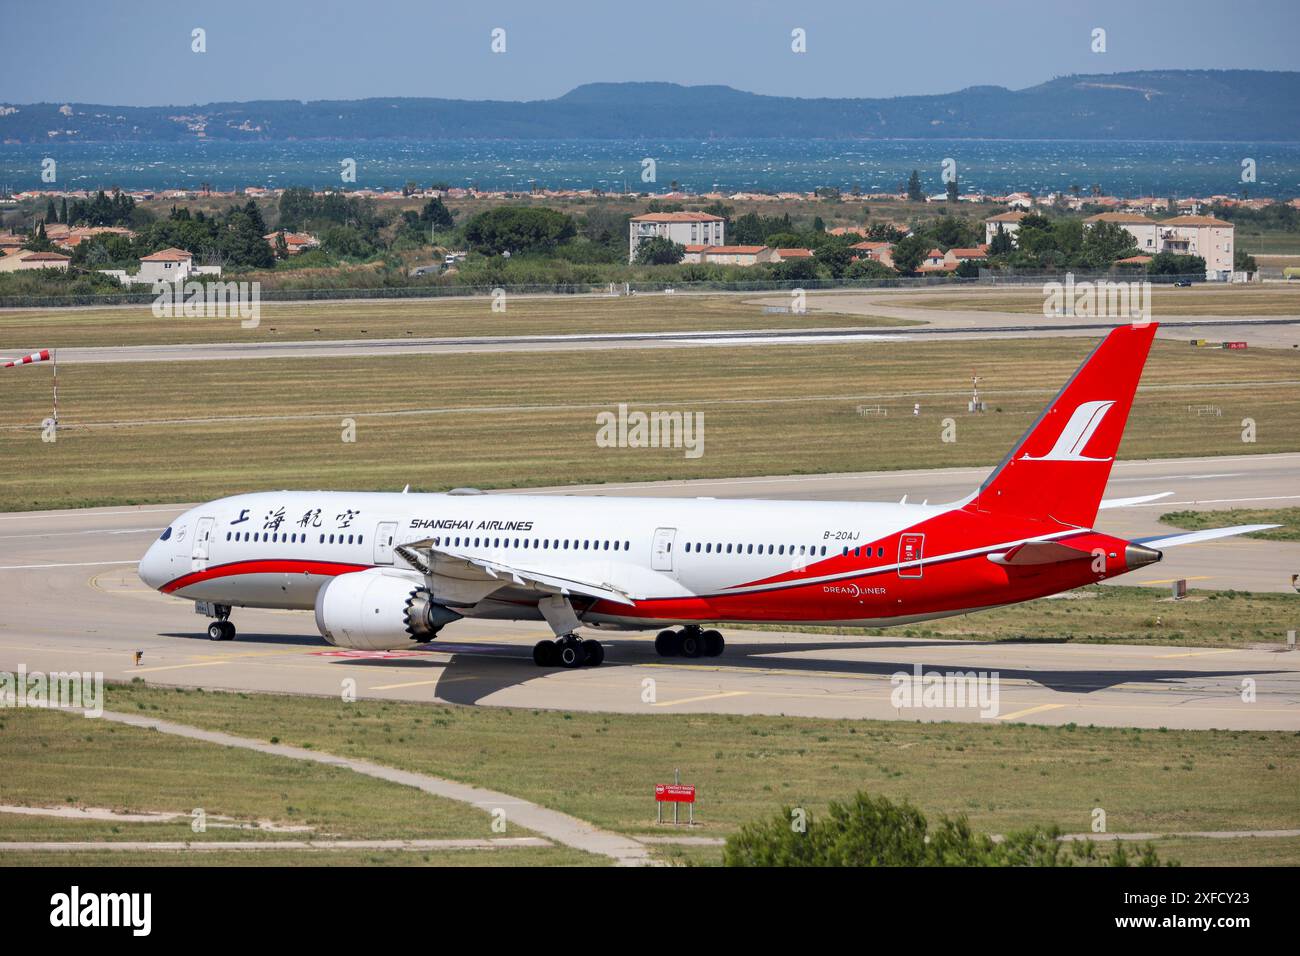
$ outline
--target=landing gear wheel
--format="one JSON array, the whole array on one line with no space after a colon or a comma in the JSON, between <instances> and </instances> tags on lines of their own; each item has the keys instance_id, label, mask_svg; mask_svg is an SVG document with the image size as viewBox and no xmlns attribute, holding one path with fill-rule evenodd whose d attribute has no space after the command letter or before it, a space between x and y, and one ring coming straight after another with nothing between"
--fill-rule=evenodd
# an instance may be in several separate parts
<instances>
[{"instance_id":1,"label":"landing gear wheel","mask_svg":"<svg viewBox=\"0 0 1300 956\"><path fill-rule=\"evenodd\" d=\"M599 666L604 661L604 651L603 646L599 641L593 640L587 640L583 642L582 646L586 656L585 662L585 666Z\"/></svg>"},{"instance_id":2,"label":"landing gear wheel","mask_svg":"<svg viewBox=\"0 0 1300 956\"><path fill-rule=\"evenodd\" d=\"M586 652L582 642L571 636L558 642L558 662L562 667L573 668L582 666L586 661Z\"/></svg>"},{"instance_id":3,"label":"landing gear wheel","mask_svg":"<svg viewBox=\"0 0 1300 956\"><path fill-rule=\"evenodd\" d=\"M236 634L236 630L233 624L226 620L215 620L208 627L208 635L210 640L217 641L226 641L233 640Z\"/></svg>"},{"instance_id":4,"label":"landing gear wheel","mask_svg":"<svg viewBox=\"0 0 1300 956\"><path fill-rule=\"evenodd\" d=\"M715 630L707 630L702 633L701 637L703 644L703 652L705 656L714 657L721 655L725 647L725 642L721 633Z\"/></svg>"},{"instance_id":5,"label":"landing gear wheel","mask_svg":"<svg viewBox=\"0 0 1300 956\"><path fill-rule=\"evenodd\" d=\"M663 657L670 657L677 656L680 652L678 633L671 630L664 630L659 633L655 640L655 649L658 654Z\"/></svg>"},{"instance_id":6,"label":"landing gear wheel","mask_svg":"<svg viewBox=\"0 0 1300 956\"><path fill-rule=\"evenodd\" d=\"M538 667L551 667L557 665L559 652L555 641L549 640L544 640L537 643L533 650L533 660Z\"/></svg>"},{"instance_id":7,"label":"landing gear wheel","mask_svg":"<svg viewBox=\"0 0 1300 956\"><path fill-rule=\"evenodd\" d=\"M698 629L688 628L682 631L678 639L678 644L681 656L688 658L699 658L704 652L704 646L701 633Z\"/></svg>"}]
</instances>

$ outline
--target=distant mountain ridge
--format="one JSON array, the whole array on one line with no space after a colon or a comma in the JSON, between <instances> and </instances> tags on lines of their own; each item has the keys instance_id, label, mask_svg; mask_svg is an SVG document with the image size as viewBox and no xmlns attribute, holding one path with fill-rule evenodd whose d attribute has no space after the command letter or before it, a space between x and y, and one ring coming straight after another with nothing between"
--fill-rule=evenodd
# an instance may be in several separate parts
<instances>
[{"instance_id":1,"label":"distant mountain ridge","mask_svg":"<svg viewBox=\"0 0 1300 956\"><path fill-rule=\"evenodd\" d=\"M1300 142L1300 72L1169 70L1060 77L1022 91L981 85L946 94L886 98L796 98L754 94L723 86L689 86L656 82L584 84L555 99L528 101L475 101L429 98L380 98L346 101L261 101L184 106L124 107L87 104L0 104L0 143L92 142L261 141L313 139L561 139L770 138L877 139L920 138L1274 141Z\"/></svg>"}]
</instances>

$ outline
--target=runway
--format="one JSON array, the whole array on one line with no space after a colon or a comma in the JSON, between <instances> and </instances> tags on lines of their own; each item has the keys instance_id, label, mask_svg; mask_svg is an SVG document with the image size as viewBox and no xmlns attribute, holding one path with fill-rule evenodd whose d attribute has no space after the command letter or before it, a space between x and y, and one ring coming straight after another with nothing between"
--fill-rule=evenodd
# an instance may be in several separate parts
<instances>
[{"instance_id":1,"label":"runway","mask_svg":"<svg viewBox=\"0 0 1300 956\"><path fill-rule=\"evenodd\" d=\"M307 358L338 358L477 353L561 352L624 349L657 349L818 345L863 342L884 343L1065 336L1099 337L1116 324L1114 319L1047 318L1031 314L968 310L939 310L899 304L897 290L889 290L895 298L882 301L880 293L839 293L809 294L807 314L791 316L790 328L685 331L591 332L564 334L493 335L279 341L250 340L213 343L59 348L58 360L65 364L95 364ZM1300 316L1237 316L1205 315L1162 318L1159 337L1170 339L1245 340L1250 347L1281 348L1300 347ZM905 319L918 325L865 327L834 324L834 316L847 314ZM757 309L764 306L788 306L788 296L759 296L748 302Z\"/></svg>"},{"instance_id":2,"label":"runway","mask_svg":"<svg viewBox=\"0 0 1300 956\"><path fill-rule=\"evenodd\" d=\"M135 576L135 562L158 532L188 504L0 515L0 671L103 671L105 678L213 688L337 695L351 678L359 697L660 714L707 712L917 720L1020 721L1154 727L1300 730L1300 655L1262 646L1227 648L940 641L887 636L867 638L727 629L728 652L720 659L658 659L647 635L602 634L607 664L590 670L538 670L531 662L531 645L541 636L535 623L457 622L430 649L371 654L334 649L317 636L311 613L236 610L241 639L231 644L210 642L190 605L151 592ZM1176 492L1159 503L1102 512L1098 527L1127 537L1168 531L1155 520L1164 511L1186 508L1280 507L1300 501L1300 454L1117 462L1107 497ZM948 470L733 479L538 490L547 493L870 499L953 500L969 492L988 469ZM1291 574L1300 572L1300 543L1232 539L1171 550L1166 561L1118 581L1166 588L1168 579L1185 577L1193 587L1289 591ZM970 707L895 707L891 676L918 666L925 672L998 672L996 713ZM1248 677L1256 682L1257 699L1244 703L1241 687Z\"/></svg>"}]
</instances>

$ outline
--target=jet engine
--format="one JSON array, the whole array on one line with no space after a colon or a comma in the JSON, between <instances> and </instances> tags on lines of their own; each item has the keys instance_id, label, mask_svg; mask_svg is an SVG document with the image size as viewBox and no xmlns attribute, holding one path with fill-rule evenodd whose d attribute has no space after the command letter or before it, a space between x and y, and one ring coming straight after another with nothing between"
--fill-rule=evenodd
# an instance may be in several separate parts
<instances>
[{"instance_id":1,"label":"jet engine","mask_svg":"<svg viewBox=\"0 0 1300 956\"><path fill-rule=\"evenodd\" d=\"M349 649L382 650L406 647L413 643L433 640L442 627L463 616L435 601L421 579L409 573L390 569L374 568L336 576L320 589L315 600L315 618L319 632L332 645Z\"/></svg>"}]
</instances>

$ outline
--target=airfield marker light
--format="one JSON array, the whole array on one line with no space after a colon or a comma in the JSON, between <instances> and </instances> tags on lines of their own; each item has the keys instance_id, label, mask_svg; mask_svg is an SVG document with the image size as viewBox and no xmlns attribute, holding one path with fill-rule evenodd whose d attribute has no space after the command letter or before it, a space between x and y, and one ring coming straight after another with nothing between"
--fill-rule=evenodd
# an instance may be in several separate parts
<instances>
[{"instance_id":1,"label":"airfield marker light","mask_svg":"<svg viewBox=\"0 0 1300 956\"><path fill-rule=\"evenodd\" d=\"M143 655L143 651L137 649L134 653L134 658L135 666L141 666L142 662Z\"/></svg>"}]
</instances>

